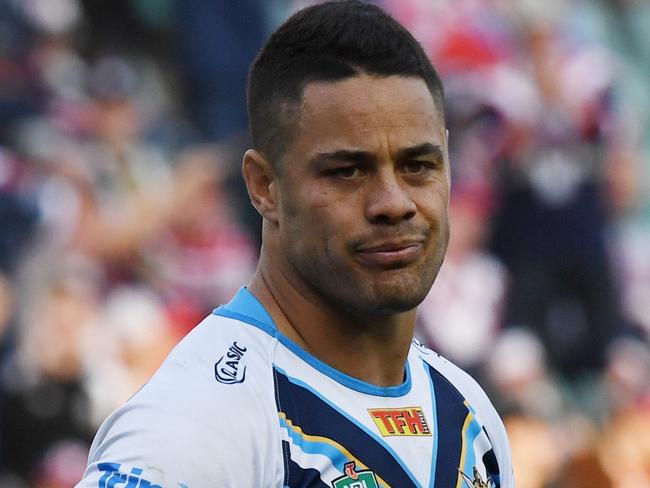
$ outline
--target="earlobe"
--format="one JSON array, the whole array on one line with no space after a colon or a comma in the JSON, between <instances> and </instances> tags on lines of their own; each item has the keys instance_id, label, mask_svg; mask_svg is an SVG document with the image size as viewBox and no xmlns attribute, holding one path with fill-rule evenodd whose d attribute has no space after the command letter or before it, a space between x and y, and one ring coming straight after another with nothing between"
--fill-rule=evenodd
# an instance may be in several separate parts
<instances>
[{"instance_id":1,"label":"earlobe","mask_svg":"<svg viewBox=\"0 0 650 488\"><path fill-rule=\"evenodd\" d=\"M260 214L264 218L272 222L277 222L277 190L276 173L271 163L267 160L263 154L254 149L249 149L244 154L242 166L242 172L250 199L252 204Z\"/></svg>"}]
</instances>

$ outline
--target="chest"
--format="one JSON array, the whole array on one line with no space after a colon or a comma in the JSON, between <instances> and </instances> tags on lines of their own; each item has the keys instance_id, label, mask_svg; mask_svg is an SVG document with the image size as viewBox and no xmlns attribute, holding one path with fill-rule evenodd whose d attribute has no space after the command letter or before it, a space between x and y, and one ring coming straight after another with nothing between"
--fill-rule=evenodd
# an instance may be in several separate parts
<instances>
[{"instance_id":1,"label":"chest","mask_svg":"<svg viewBox=\"0 0 650 488\"><path fill-rule=\"evenodd\" d=\"M487 433L474 410L449 380L424 362L411 367L408 387L401 395L385 396L360 393L330 380L316 376L297 377L281 368L274 368L274 384L284 468L283 487L323 487L346 488L398 487L499 488L499 474L495 456Z\"/></svg>"}]
</instances>

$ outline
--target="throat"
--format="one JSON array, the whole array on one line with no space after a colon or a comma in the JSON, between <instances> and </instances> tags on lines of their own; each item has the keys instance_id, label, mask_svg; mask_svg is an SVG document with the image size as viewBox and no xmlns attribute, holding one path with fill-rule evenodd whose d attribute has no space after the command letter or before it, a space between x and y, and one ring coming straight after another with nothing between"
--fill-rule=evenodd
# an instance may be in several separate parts
<instances>
[{"instance_id":1,"label":"throat","mask_svg":"<svg viewBox=\"0 0 650 488\"><path fill-rule=\"evenodd\" d=\"M279 331L307 352L329 366L347 375L378 387L389 387L401 385L405 379L406 363L415 325L415 310L396 314L368 317L358 317L332 307L313 296L299 290L295 287L269 280L258 270L248 288L262 304L273 319Z\"/></svg>"},{"instance_id":2,"label":"throat","mask_svg":"<svg viewBox=\"0 0 650 488\"><path fill-rule=\"evenodd\" d=\"M308 334L301 334L302 345L308 352L335 369L348 375L378 387L389 387L401 385L405 381L406 363L412 335L412 331L399 324L389 326L370 328L364 326L336 323L332 321L319 329L311 327ZM291 328L300 330L300 324Z\"/></svg>"}]
</instances>

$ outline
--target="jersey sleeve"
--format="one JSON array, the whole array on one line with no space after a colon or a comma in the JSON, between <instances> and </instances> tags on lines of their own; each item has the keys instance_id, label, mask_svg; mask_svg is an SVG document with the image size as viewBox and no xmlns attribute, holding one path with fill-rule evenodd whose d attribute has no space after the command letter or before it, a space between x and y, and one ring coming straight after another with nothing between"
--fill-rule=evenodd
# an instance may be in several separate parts
<instances>
[{"instance_id":1,"label":"jersey sleeve","mask_svg":"<svg viewBox=\"0 0 650 488\"><path fill-rule=\"evenodd\" d=\"M218 456L214 466L205 463L204 454L205 448L211 448L200 435L200 430L189 421L185 421L142 406L127 405L111 416L101 428L91 448L88 466L82 480L77 486L81 488L106 488L116 486L145 486L151 488L161 487L200 486L202 481L223 476Z\"/></svg>"},{"instance_id":2,"label":"jersey sleeve","mask_svg":"<svg viewBox=\"0 0 650 488\"><path fill-rule=\"evenodd\" d=\"M232 337L226 331L216 339L211 336L202 337L200 330L187 345L181 344L148 383L132 398L108 418L100 428L91 447L86 472L76 488L184 488L253 486L258 487L277 487L282 480L282 463L277 414L273 403L272 374L263 361L256 361L258 351L250 338ZM239 365L246 366L246 374L238 382L218 381L215 377L215 369L225 351L235 341L247 350ZM208 354L203 354L203 348L210 349Z\"/></svg>"},{"instance_id":3,"label":"jersey sleeve","mask_svg":"<svg viewBox=\"0 0 650 488\"><path fill-rule=\"evenodd\" d=\"M226 412L215 410L215 421L219 421L220 426L210 426L190 418L185 418L137 405L129 405L109 419L100 431L91 449L88 467L81 482L77 486L81 488L107 488L117 486L149 488L183 487L188 488L208 486L230 487L247 486L273 486L268 467L274 464L272 446L268 445L268 438L261 428L258 436L249 429L238 429L240 417L230 409Z\"/></svg>"}]
</instances>

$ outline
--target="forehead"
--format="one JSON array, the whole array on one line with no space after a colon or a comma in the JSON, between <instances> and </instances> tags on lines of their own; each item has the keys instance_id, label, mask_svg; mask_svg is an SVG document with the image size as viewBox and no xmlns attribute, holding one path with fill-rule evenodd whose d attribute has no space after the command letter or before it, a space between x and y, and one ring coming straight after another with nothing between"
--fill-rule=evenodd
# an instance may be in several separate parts
<instances>
[{"instance_id":1,"label":"forehead","mask_svg":"<svg viewBox=\"0 0 650 488\"><path fill-rule=\"evenodd\" d=\"M382 77L363 74L358 76L337 82L313 82L305 85L299 120L296 142L326 146L339 145L366 147L375 143L404 144L428 142L442 144L444 129L444 123L425 82L419 78L394 76Z\"/></svg>"}]
</instances>

